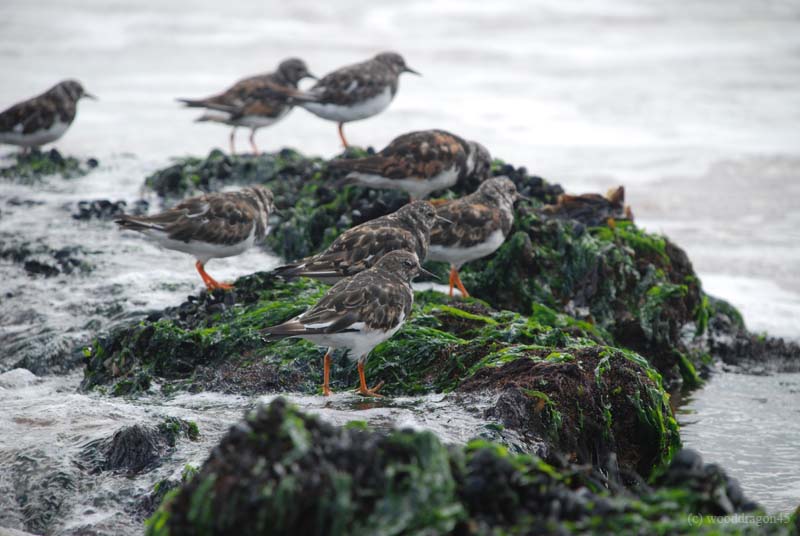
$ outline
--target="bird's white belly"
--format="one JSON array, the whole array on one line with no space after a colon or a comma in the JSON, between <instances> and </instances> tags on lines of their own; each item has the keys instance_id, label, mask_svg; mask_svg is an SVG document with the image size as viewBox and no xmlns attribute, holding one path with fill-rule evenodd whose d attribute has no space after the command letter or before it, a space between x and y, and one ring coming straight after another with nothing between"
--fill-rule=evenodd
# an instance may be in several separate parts
<instances>
[{"instance_id":1,"label":"bird's white belly","mask_svg":"<svg viewBox=\"0 0 800 536\"><path fill-rule=\"evenodd\" d=\"M428 250L427 261L439 261L448 262L453 265L460 268L465 263L485 257L495 252L505 241L505 237L500 229L490 234L487 240L472 247L450 247L431 243Z\"/></svg>"},{"instance_id":2,"label":"bird's white belly","mask_svg":"<svg viewBox=\"0 0 800 536\"><path fill-rule=\"evenodd\" d=\"M246 251L254 244L255 238L255 228L246 239L238 243L229 245L221 244L214 244L202 241L192 240L187 242L171 239L162 231L152 229L141 231L147 236L155 241L162 247L169 249L183 252L192 255L204 265L208 260L215 258L224 258L238 255Z\"/></svg>"},{"instance_id":3,"label":"bird's white belly","mask_svg":"<svg viewBox=\"0 0 800 536\"><path fill-rule=\"evenodd\" d=\"M387 108L394 98L388 85L384 91L376 96L361 102L351 105L341 105L326 103L317 103L311 102L301 104L305 109L318 116L332 121L343 122L349 122L364 119L380 113Z\"/></svg>"},{"instance_id":4,"label":"bird's white belly","mask_svg":"<svg viewBox=\"0 0 800 536\"><path fill-rule=\"evenodd\" d=\"M43 145L59 139L66 131L71 124L57 121L49 128L44 130L36 131L32 133L26 134L13 130L9 132L0 133L0 143L4 143L9 144L26 147L35 147ZM19 129L21 132L21 124Z\"/></svg>"},{"instance_id":5,"label":"bird's white belly","mask_svg":"<svg viewBox=\"0 0 800 536\"><path fill-rule=\"evenodd\" d=\"M348 177L353 179L365 186L373 188L386 189L399 189L407 192L417 199L425 198L434 191L448 188L457 183L459 173L455 166L452 167L429 179L405 178L407 179L390 179L379 175L354 172L349 174Z\"/></svg>"},{"instance_id":6,"label":"bird's white belly","mask_svg":"<svg viewBox=\"0 0 800 536\"><path fill-rule=\"evenodd\" d=\"M292 109L288 107L276 117L270 117L254 115L246 115L231 122L235 123L238 126L254 129L256 129L269 126L279 121L285 117L285 115Z\"/></svg>"},{"instance_id":7,"label":"bird's white belly","mask_svg":"<svg viewBox=\"0 0 800 536\"><path fill-rule=\"evenodd\" d=\"M373 330L364 330L364 322L354 323L351 327L360 331L330 334L306 335L302 337L320 346L334 347L339 349L348 350L348 356L351 360L356 361L365 358L368 353L376 346L382 342L389 339L399 330L403 323L402 318L397 326L387 331Z\"/></svg>"}]
</instances>

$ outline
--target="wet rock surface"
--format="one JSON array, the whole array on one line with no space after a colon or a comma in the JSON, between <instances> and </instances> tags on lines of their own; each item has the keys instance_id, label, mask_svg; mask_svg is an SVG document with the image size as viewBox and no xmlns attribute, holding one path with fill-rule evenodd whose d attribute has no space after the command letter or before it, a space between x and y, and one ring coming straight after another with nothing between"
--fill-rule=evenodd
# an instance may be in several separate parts
<instances>
[{"instance_id":1,"label":"wet rock surface","mask_svg":"<svg viewBox=\"0 0 800 536\"><path fill-rule=\"evenodd\" d=\"M24 241L3 232L0 236L0 258L13 263L21 265L28 275L35 276L54 277L63 274L71 274L91 271L91 265L86 251L80 246L64 246L59 248L51 247L42 240L32 242Z\"/></svg>"},{"instance_id":2,"label":"wet rock surface","mask_svg":"<svg viewBox=\"0 0 800 536\"><path fill-rule=\"evenodd\" d=\"M385 381L384 394L409 396L453 392L455 397L490 396L491 402L481 416L499 431L492 439L558 468L586 467L595 491L612 489L624 493L652 493L647 480L663 474L681 442L666 392L679 386L696 387L724 357L744 353L735 349L752 339L734 308L705 294L686 254L666 238L643 232L629 219L622 195L565 197L561 188L497 161L492 172L509 174L529 199L518 204L513 234L494 255L463 267L462 278L475 298L454 300L435 292L417 292L412 316L395 336L375 349L366 365L369 382ZM201 293L130 326L122 326L96 339L88 349L83 387L125 396L150 391L157 384L163 392L212 390L245 395L280 392L318 393L322 379L322 350L303 340L263 341L257 330L287 320L317 301L329 287L312 280L285 281L268 273L258 273L238 279L232 292ZM163 197L258 181L274 188L280 214L274 218L269 244L287 259L315 252L349 226L393 210L408 200L405 193L334 187L342 178L328 172L325 163L287 150L272 156L233 158L214 152L206 159L185 160L148 178L148 183ZM532 511L564 521L586 519L582 506L593 501L560 492L530 500ZM471 507L477 511L466 526L512 526L525 516L496 505L477 513L486 500L466 492L458 507L444 501L442 509ZM348 357L336 352L330 382L335 392L353 389L358 379ZM765 351L750 360L772 361L782 350L785 362L795 362L792 344L779 348L766 342ZM464 518L456 515L441 531L462 531ZM303 531L310 528L287 514L287 525ZM433 263L428 267L444 275L448 267ZM218 508L234 508L235 499L225 500ZM728 498L734 509L748 504ZM379 455L358 451L357 459ZM191 530L184 520L176 532ZM444 196L459 195L462 184ZM491 458L502 467L509 462Z\"/></svg>"},{"instance_id":3,"label":"wet rock surface","mask_svg":"<svg viewBox=\"0 0 800 536\"><path fill-rule=\"evenodd\" d=\"M20 152L9 154L0 161L0 177L4 180L11 180L22 183L34 183L47 176L58 175L66 179L76 178L85 175L98 166L99 162L94 158L89 158L83 161L71 156L63 156L56 148L45 151L34 149L24 155Z\"/></svg>"},{"instance_id":4,"label":"wet rock surface","mask_svg":"<svg viewBox=\"0 0 800 536\"><path fill-rule=\"evenodd\" d=\"M493 163L492 175L508 175L528 200L517 203L514 228L506 243L493 256L467 264L460 273L469 291L497 309L506 309L526 315L539 303L593 325L610 335L607 339L642 354L664 376L667 388L696 387L710 372L712 363L722 358L750 368L763 361L782 362L772 368L794 371L800 362L800 347L775 342L764 344L751 336L742 325L722 318L733 309L711 307L717 301L705 294L685 252L664 237L644 232L633 223L621 186L604 196L589 194L578 196L564 195L562 188L498 160ZM287 261L319 251L347 228L398 209L409 198L402 192L338 186L343 178L319 159L306 159L290 149L258 157L230 157L214 151L205 159L186 159L146 179L159 195L170 197L198 189L206 192L228 184L263 183L274 189L280 214L274 218L267 244ZM444 193L445 198L464 195L478 186L473 179ZM446 280L447 266L430 262L428 267ZM356 157L370 152L352 147L340 157Z\"/></svg>"},{"instance_id":5,"label":"wet rock surface","mask_svg":"<svg viewBox=\"0 0 800 536\"><path fill-rule=\"evenodd\" d=\"M459 386L458 391L495 391L499 393L494 406L484 412L487 418L499 420L503 425L520 433L545 439L550 452L535 452L541 457L552 463L559 461L594 465L605 468L613 474L635 475L626 481L626 485L634 485L640 481L636 474L647 476L662 460L669 459L680 443L676 426L659 378L639 355L619 350L599 346L571 349L558 352L551 349L533 349L525 351L527 359L516 359L500 366L482 368Z\"/></svg>"},{"instance_id":6,"label":"wet rock surface","mask_svg":"<svg viewBox=\"0 0 800 536\"><path fill-rule=\"evenodd\" d=\"M139 423L122 427L109 436L90 441L78 452L51 452L49 444L12 455L0 451L3 472L0 476L0 527L7 527L36 534L111 534L140 532L144 519L152 513L157 505L149 504L142 498L140 485L135 479L141 475L154 471L161 465L170 461L179 443L198 440L199 431L195 423L173 417L157 417L153 423ZM114 473L127 484L113 487L117 493L110 493L108 483ZM42 425L34 418L30 426ZM83 515L74 516L76 509Z\"/></svg>"},{"instance_id":7,"label":"wet rock surface","mask_svg":"<svg viewBox=\"0 0 800 536\"><path fill-rule=\"evenodd\" d=\"M78 220L89 220L93 219L106 220L112 220L124 214L135 215L142 215L147 214L149 206L149 202L142 199L135 201L130 208L125 200L121 200L113 202L107 199L99 199L97 200L84 200L80 201L75 205L75 209L72 213L72 218Z\"/></svg>"},{"instance_id":8,"label":"wet rock surface","mask_svg":"<svg viewBox=\"0 0 800 536\"><path fill-rule=\"evenodd\" d=\"M719 473L682 454L657 486L647 486L635 493L613 489L602 474L579 465L552 466L534 455L511 455L503 448L480 440L462 446L444 447L432 433L401 429L379 433L357 422L337 428L297 411L280 398L247 414L243 422L233 426L195 476L181 487L168 493L161 507L148 522L148 534L244 533L299 534L367 534L386 531L397 534L421 531L440 534L530 533L579 533L610 534L629 531L640 533L683 533L691 530L690 515L716 514L719 488L735 512L754 507ZM772 534L790 534L788 522L766 527ZM693 488L674 487L675 482L683 483L692 478Z\"/></svg>"},{"instance_id":9,"label":"wet rock surface","mask_svg":"<svg viewBox=\"0 0 800 536\"><path fill-rule=\"evenodd\" d=\"M152 532L192 533L211 526L221 533L263 528L264 512L284 512L269 519L289 533L315 528L324 519L326 533L374 532L396 523L399 533L427 529L440 533L475 534L499 530L523 533L650 531L658 521L666 523L665 533L687 532L686 512L745 511L753 506L721 471L702 465L687 473L669 466L670 460L696 466L675 454L680 441L666 392L681 385L694 387L719 364L747 371L796 370L797 346L748 333L735 308L706 295L684 252L665 238L641 231L629 218L621 199L595 196L566 202L561 187L497 160L491 173L509 175L528 200L518 203L514 231L494 256L464 266L461 277L475 298L454 300L434 291L417 292L412 317L392 339L376 348L366 366L369 383L386 382L383 392L390 397L438 394L472 409L479 441L463 447L444 447L433 435L409 431L375 432L358 423L340 430L279 405L253 413L242 427L258 433L232 433L215 449L199 476L171 477L122 499L125 514L70 528L71 532L114 530L152 513L166 496L165 505L149 524ZM80 339L0 332L0 340L16 357L3 368L25 367L38 374L66 371L79 362L87 364L81 388L93 396L115 395L126 401L141 395L169 398L181 392L215 391L245 396L281 392L319 394L323 350L301 339L264 343L257 330L287 320L317 301L329 287L311 280L284 281L266 272L240 277L233 292L200 292L177 306L124 318L124 307L109 297L110 330ZM272 218L268 245L288 259L318 251L348 227L392 211L408 201L405 193L338 186L340 179L324 162L286 149L273 155L231 157L215 151L205 159L182 159L146 180L167 205L192 193L260 181L275 190L279 213ZM88 446L78 460L45 472L22 460L10 489L23 489L35 506L15 502L7 524L37 532L51 532L85 475L101 479L113 474L133 478L159 470L174 448L159 424L133 424ZM69 260L89 257L83 250L63 254L41 242L41 248L0 236L0 258L24 268L28 259L53 268L52 277L75 277L84 269ZM106 200L84 201L73 215L88 222L111 218L121 209L139 210ZM338 351L332 369L333 392L350 391L358 383L354 364ZM460 184L443 196L452 197L471 191L477 184ZM214 516L198 517L186 509L195 503ZM14 311L28 316L27 325L39 324L35 311ZM431 263L428 268L445 275L447 266ZM48 275L33 265L32 278ZM269 490L249 504L255 490ZM343 157L364 154L352 148ZM323 499L309 504L308 493Z\"/></svg>"},{"instance_id":10,"label":"wet rock surface","mask_svg":"<svg viewBox=\"0 0 800 536\"><path fill-rule=\"evenodd\" d=\"M180 438L195 440L199 435L197 425L177 418L169 418L156 425L137 424L124 427L114 433L112 437L94 441L86 445L81 456L83 468L94 473L106 471L120 471L132 475L158 466Z\"/></svg>"}]
</instances>

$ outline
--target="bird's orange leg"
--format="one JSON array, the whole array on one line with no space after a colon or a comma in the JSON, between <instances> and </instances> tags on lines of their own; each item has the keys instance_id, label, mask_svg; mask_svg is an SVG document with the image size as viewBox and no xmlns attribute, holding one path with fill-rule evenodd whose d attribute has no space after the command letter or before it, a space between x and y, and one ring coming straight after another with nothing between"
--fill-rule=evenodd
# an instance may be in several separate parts
<instances>
[{"instance_id":1,"label":"bird's orange leg","mask_svg":"<svg viewBox=\"0 0 800 536\"><path fill-rule=\"evenodd\" d=\"M376 386L371 389L367 388L367 387L363 363L359 361L357 366L359 375L360 382L360 386L358 391L362 396L375 397L380 397L383 396L377 393L383 385L383 382L381 382Z\"/></svg>"},{"instance_id":2,"label":"bird's orange leg","mask_svg":"<svg viewBox=\"0 0 800 536\"><path fill-rule=\"evenodd\" d=\"M204 266L200 261L196 261L196 268L204 282L208 290L220 289L227 290L233 289L233 285L225 283L219 283L205 271Z\"/></svg>"},{"instance_id":3,"label":"bird's orange leg","mask_svg":"<svg viewBox=\"0 0 800 536\"><path fill-rule=\"evenodd\" d=\"M323 396L330 396L331 392L329 386L330 373L331 363L331 355L333 348L328 348L324 357L324 369L323 392Z\"/></svg>"},{"instance_id":4,"label":"bird's orange leg","mask_svg":"<svg viewBox=\"0 0 800 536\"><path fill-rule=\"evenodd\" d=\"M455 283L455 275L456 271L455 267L451 265L451 268L449 276L449 295L452 299L453 296L453 292Z\"/></svg>"},{"instance_id":5,"label":"bird's orange leg","mask_svg":"<svg viewBox=\"0 0 800 536\"><path fill-rule=\"evenodd\" d=\"M235 134L236 130L237 129L233 128L229 136L229 141L230 151L231 155L235 155Z\"/></svg>"},{"instance_id":6,"label":"bird's orange leg","mask_svg":"<svg viewBox=\"0 0 800 536\"><path fill-rule=\"evenodd\" d=\"M338 122L338 131L340 138L341 141L345 149L349 147L349 145L344 135L343 128L344 123L340 122L339 124Z\"/></svg>"},{"instance_id":7,"label":"bird's orange leg","mask_svg":"<svg viewBox=\"0 0 800 536\"><path fill-rule=\"evenodd\" d=\"M463 284L460 278L458 271L454 266L451 269L454 277L454 281L456 285L460 291L463 297L468 297L470 296Z\"/></svg>"},{"instance_id":8,"label":"bird's orange leg","mask_svg":"<svg viewBox=\"0 0 800 536\"><path fill-rule=\"evenodd\" d=\"M256 131L252 129L249 139L251 146L254 155L257 156L261 153L260 152L255 143L254 136Z\"/></svg>"}]
</instances>

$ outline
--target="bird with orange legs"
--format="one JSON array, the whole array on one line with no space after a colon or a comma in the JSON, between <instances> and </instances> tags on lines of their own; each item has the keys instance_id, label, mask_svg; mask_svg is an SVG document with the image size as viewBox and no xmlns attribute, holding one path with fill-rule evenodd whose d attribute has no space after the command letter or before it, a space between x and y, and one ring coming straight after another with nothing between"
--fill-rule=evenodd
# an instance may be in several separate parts
<instances>
[{"instance_id":1,"label":"bird with orange legs","mask_svg":"<svg viewBox=\"0 0 800 536\"><path fill-rule=\"evenodd\" d=\"M309 310L279 325L267 328L261 331L267 340L277 340L285 338L303 338L327 349L324 359L323 395L330 395L330 372L332 351L337 348L346 350L351 360L356 362L359 375L359 393L364 396L377 397L382 384L369 388L366 381L364 366L372 349L395 334L409 317L414 298L411 282L418 274L434 275L422 269L415 253L403 250L396 250L386 254L372 267L338 282Z\"/></svg>"},{"instance_id":2,"label":"bird with orange legs","mask_svg":"<svg viewBox=\"0 0 800 536\"><path fill-rule=\"evenodd\" d=\"M274 212L273 193L263 186L253 186L235 192L213 193L192 197L181 202L173 208L152 216L136 216L124 215L115 221L121 228L141 233L164 248L183 252L194 256L196 260L195 266L208 290L222 289L227 290L233 288L230 284L218 282L205 271L205 265L210 259L229 257L241 254L267 235L269 215Z\"/></svg>"},{"instance_id":3,"label":"bird with orange legs","mask_svg":"<svg viewBox=\"0 0 800 536\"><path fill-rule=\"evenodd\" d=\"M444 202L437 206L437 213L440 217L431 232L427 261L442 261L450 263L449 295L452 296L456 286L464 297L470 297L460 278L459 269L465 264L492 254L504 243L513 225L514 219L514 204L520 196L513 182L506 177L497 177L484 181L475 192L462 198Z\"/></svg>"}]
</instances>

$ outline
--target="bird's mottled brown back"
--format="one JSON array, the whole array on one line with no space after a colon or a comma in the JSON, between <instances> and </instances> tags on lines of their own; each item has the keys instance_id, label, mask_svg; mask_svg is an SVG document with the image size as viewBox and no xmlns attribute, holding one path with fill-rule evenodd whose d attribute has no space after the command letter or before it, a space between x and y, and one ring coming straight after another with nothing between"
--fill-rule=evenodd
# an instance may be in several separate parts
<instances>
[{"instance_id":1,"label":"bird's mottled brown back","mask_svg":"<svg viewBox=\"0 0 800 536\"><path fill-rule=\"evenodd\" d=\"M171 239L187 242L193 240L222 245L232 245L240 243L254 232L256 240L261 240L266 235L268 212L262 209L255 193L250 188L235 192L215 193L195 197L185 200L172 209L161 214L151 217L151 221L164 221L163 229Z\"/></svg>"},{"instance_id":2,"label":"bird's mottled brown back","mask_svg":"<svg viewBox=\"0 0 800 536\"><path fill-rule=\"evenodd\" d=\"M485 241L496 231L500 230L506 237L509 233L514 222L513 204L504 202L497 202L484 196L480 190L463 198L443 203L437 207L437 214L453 223L437 222L431 233L431 244L453 247L472 247Z\"/></svg>"},{"instance_id":3,"label":"bird's mottled brown back","mask_svg":"<svg viewBox=\"0 0 800 536\"><path fill-rule=\"evenodd\" d=\"M80 95L74 95L64 87L62 82L42 94L14 105L0 113L0 132L10 132L15 131L20 134L30 134L51 128L56 122L71 124L75 117L77 108L77 101ZM18 130L18 125L22 125L21 131Z\"/></svg>"},{"instance_id":4,"label":"bird's mottled brown back","mask_svg":"<svg viewBox=\"0 0 800 536\"><path fill-rule=\"evenodd\" d=\"M305 325L330 322L334 318L338 318L342 327L358 321L365 323L369 329L388 330L394 328L402 320L409 316L413 303L413 292L409 283L393 274L378 270L373 268L341 281L334 285L324 297L310 310L302 315L302 320Z\"/></svg>"},{"instance_id":5,"label":"bird's mottled brown back","mask_svg":"<svg viewBox=\"0 0 800 536\"><path fill-rule=\"evenodd\" d=\"M358 103L381 94L388 85L392 95L395 95L398 87L398 75L383 63L374 59L341 68L326 75L309 90L310 94L314 95L317 102L348 106Z\"/></svg>"},{"instance_id":6,"label":"bird's mottled brown back","mask_svg":"<svg viewBox=\"0 0 800 536\"><path fill-rule=\"evenodd\" d=\"M269 88L296 88L297 84L287 80L278 73L271 73L244 78L222 93L199 102L202 104L231 113L234 117L242 117L248 115L254 115L273 118L282 115L287 109L292 107L287 98Z\"/></svg>"},{"instance_id":7,"label":"bird's mottled brown back","mask_svg":"<svg viewBox=\"0 0 800 536\"><path fill-rule=\"evenodd\" d=\"M407 133L396 138L376 155L359 159L340 160L335 163L335 167L348 170L379 175L391 179L402 179L409 178L430 179L451 168L455 165L459 168L462 176L467 173L468 143L456 135L440 130L427 130Z\"/></svg>"}]
</instances>

